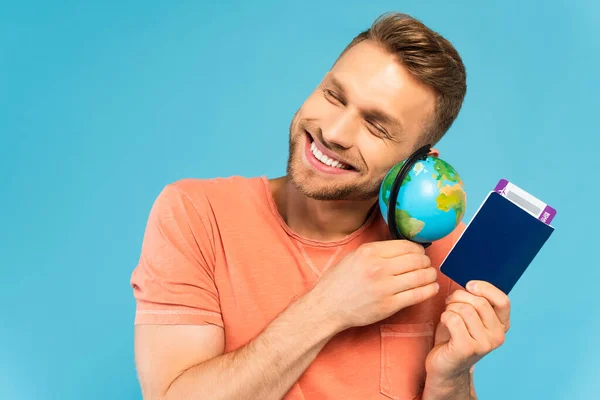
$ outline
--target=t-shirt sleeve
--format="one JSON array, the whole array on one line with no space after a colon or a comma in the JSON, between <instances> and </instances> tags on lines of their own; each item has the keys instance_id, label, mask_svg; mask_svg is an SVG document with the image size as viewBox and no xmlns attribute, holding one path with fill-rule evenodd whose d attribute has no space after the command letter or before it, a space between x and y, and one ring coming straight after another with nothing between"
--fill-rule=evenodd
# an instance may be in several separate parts
<instances>
[{"instance_id":1,"label":"t-shirt sleeve","mask_svg":"<svg viewBox=\"0 0 600 400\"><path fill-rule=\"evenodd\" d=\"M215 259L213 222L210 218L210 204L205 196L191 200L175 183L166 186L158 196L150 211L144 235L139 261L132 274L130 282L136 303L135 324L178 324L191 325L212 324L223 327L223 322L220 309L218 292L214 277Z\"/></svg>"}]
</instances>

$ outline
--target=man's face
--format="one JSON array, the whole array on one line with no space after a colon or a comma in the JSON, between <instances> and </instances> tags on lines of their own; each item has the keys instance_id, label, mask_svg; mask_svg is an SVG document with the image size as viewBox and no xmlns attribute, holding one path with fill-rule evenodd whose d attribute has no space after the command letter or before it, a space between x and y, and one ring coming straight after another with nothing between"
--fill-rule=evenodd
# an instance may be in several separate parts
<instances>
[{"instance_id":1,"label":"man's face","mask_svg":"<svg viewBox=\"0 0 600 400\"><path fill-rule=\"evenodd\" d=\"M436 97L434 91L416 80L394 57L372 41L363 41L353 47L342 56L296 113L290 127L290 151L287 169L291 182L306 196L321 200L367 200L376 197L381 183L385 175L395 164L409 156L420 143L426 126L433 115Z\"/></svg>"}]
</instances>

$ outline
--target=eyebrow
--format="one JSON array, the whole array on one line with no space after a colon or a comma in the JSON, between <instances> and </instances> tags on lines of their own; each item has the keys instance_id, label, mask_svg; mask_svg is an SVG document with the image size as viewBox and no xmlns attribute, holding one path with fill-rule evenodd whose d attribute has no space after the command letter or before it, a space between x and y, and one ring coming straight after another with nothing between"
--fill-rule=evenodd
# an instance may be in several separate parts
<instances>
[{"instance_id":1,"label":"eyebrow","mask_svg":"<svg viewBox=\"0 0 600 400\"><path fill-rule=\"evenodd\" d=\"M375 120L385 125L391 126L391 128L399 133L403 132L404 128L402 122L398 119L388 114L383 111L378 109L373 108L371 109L361 110L361 113L365 118ZM333 86L345 97L346 95L343 85L333 76L329 76L329 83Z\"/></svg>"}]
</instances>

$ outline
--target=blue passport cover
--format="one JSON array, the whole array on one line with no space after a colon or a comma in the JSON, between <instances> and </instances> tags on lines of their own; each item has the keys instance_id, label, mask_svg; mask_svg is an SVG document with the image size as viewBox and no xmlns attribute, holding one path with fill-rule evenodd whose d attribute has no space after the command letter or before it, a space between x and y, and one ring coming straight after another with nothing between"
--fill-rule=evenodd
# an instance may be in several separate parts
<instances>
[{"instance_id":1,"label":"blue passport cover","mask_svg":"<svg viewBox=\"0 0 600 400\"><path fill-rule=\"evenodd\" d=\"M466 228L462 235L442 263L440 268L441 272L463 287L471 280L481 280L489 282L507 294L509 293L538 253L555 229L539 220L506 198L495 192L491 192Z\"/></svg>"}]
</instances>

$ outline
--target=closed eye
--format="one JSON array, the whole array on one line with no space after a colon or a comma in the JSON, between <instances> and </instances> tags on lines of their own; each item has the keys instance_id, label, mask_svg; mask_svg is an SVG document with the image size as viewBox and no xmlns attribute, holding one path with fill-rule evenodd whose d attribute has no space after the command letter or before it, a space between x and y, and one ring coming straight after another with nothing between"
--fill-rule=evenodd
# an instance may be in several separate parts
<instances>
[{"instance_id":1,"label":"closed eye","mask_svg":"<svg viewBox=\"0 0 600 400\"><path fill-rule=\"evenodd\" d=\"M330 89L324 88L323 89L323 93L324 92L326 97L330 102L335 103L333 104L338 103L342 105L346 105L345 104L343 97L338 94Z\"/></svg>"},{"instance_id":2,"label":"closed eye","mask_svg":"<svg viewBox=\"0 0 600 400\"><path fill-rule=\"evenodd\" d=\"M380 136L382 136L390 140L390 136L384 128L378 124L371 121L367 121L367 123L371 132Z\"/></svg>"}]
</instances>

